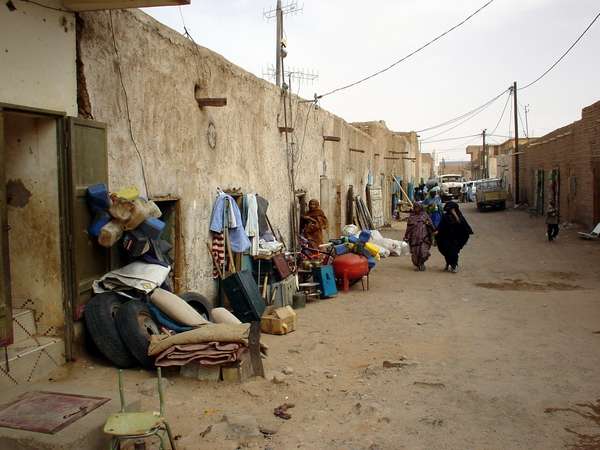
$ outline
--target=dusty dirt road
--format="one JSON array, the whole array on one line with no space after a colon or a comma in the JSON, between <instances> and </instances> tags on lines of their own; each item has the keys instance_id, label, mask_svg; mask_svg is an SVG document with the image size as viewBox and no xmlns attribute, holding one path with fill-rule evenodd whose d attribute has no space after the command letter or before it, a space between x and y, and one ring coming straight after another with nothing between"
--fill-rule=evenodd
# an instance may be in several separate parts
<instances>
[{"instance_id":1,"label":"dusty dirt road","mask_svg":"<svg viewBox=\"0 0 600 450\"><path fill-rule=\"evenodd\" d=\"M572 412L544 412L548 408L565 408L600 399L600 242L578 241L573 230L562 231L557 243L546 243L543 221L515 211L480 213L467 206L465 214L476 232L461 256L461 271L457 274L442 272L442 258L435 248L426 273L415 273L408 257L384 259L371 275L371 291L363 292L358 285L349 293L299 309L299 330L286 336L263 336L270 347L270 357L264 362L270 379L258 379L239 385L191 381L177 376L167 391L167 412L182 449L225 449L248 448L276 449L560 449L583 441L565 428L587 435L600 434L600 423ZM85 361L76 363L71 374L73 382L99 382L113 391L116 385L114 370ZM294 404L289 421L274 417L272 409L286 402ZM130 387L150 377L146 372L130 371L125 376ZM384 360L399 361L403 358L407 366L383 368ZM401 239L401 226L383 234ZM257 432L255 421L265 431L275 432L267 437ZM591 409L579 406L576 411L594 414ZM155 401L144 396L147 406ZM223 416L229 417L230 424L221 421ZM279 383L270 380L276 373Z\"/></svg>"}]
</instances>

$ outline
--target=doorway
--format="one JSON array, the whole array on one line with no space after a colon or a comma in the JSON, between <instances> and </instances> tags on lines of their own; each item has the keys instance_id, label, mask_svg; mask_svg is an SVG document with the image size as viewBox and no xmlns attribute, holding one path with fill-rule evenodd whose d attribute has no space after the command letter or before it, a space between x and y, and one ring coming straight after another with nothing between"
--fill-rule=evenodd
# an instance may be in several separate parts
<instances>
[{"instance_id":1,"label":"doorway","mask_svg":"<svg viewBox=\"0 0 600 450\"><path fill-rule=\"evenodd\" d=\"M600 223L600 160L594 160L593 163L593 187L592 185L593 193L593 226L598 223Z\"/></svg>"},{"instance_id":2,"label":"doorway","mask_svg":"<svg viewBox=\"0 0 600 450\"><path fill-rule=\"evenodd\" d=\"M11 321L13 313L22 310L33 310L38 334L43 335L57 335L64 325L63 300L63 284L61 256L57 126L57 119L26 113L8 112L3 114L3 129L4 141L2 152L4 171L2 182L5 188L6 202L5 208L6 226L5 234L7 261L5 272L8 286Z\"/></svg>"}]
</instances>

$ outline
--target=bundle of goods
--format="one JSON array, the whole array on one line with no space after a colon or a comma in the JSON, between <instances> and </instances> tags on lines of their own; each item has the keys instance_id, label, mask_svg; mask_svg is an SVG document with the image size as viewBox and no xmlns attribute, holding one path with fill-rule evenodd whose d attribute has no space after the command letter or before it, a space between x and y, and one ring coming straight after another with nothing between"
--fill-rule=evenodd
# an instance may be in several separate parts
<instances>
[{"instance_id":1,"label":"bundle of goods","mask_svg":"<svg viewBox=\"0 0 600 450\"><path fill-rule=\"evenodd\" d=\"M165 227L165 223L159 219L162 214L158 206L153 202L139 196L139 191L133 187L110 193L105 184L98 184L87 188L87 203L94 218L88 229L89 235L96 239L101 246L109 248L113 246L122 238L123 248L133 257L138 257L143 255L151 249L152 241L157 241Z\"/></svg>"}]
</instances>

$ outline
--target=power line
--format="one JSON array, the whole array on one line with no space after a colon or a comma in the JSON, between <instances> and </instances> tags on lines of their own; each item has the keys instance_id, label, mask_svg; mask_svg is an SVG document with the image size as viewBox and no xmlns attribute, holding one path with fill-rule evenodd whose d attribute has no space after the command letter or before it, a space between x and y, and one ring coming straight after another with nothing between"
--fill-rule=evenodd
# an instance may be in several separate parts
<instances>
[{"instance_id":1,"label":"power line","mask_svg":"<svg viewBox=\"0 0 600 450\"><path fill-rule=\"evenodd\" d=\"M62 12L70 13L71 11L64 9L54 7L32 0L20 0L20 1L28 3L47 9L55 11ZM7 5L8 7L8 2Z\"/></svg>"},{"instance_id":2,"label":"power line","mask_svg":"<svg viewBox=\"0 0 600 450\"><path fill-rule=\"evenodd\" d=\"M512 96L512 90L510 91L503 109L500 117L496 125L493 130L490 134L490 136L494 136L494 132L495 133L503 118L508 104Z\"/></svg>"},{"instance_id":3,"label":"power line","mask_svg":"<svg viewBox=\"0 0 600 450\"><path fill-rule=\"evenodd\" d=\"M554 67L558 65L561 61L575 46L582 38L592 26L600 16L600 11L590 23L586 28L573 43L560 57L560 58L553 63L548 69L537 78L528 84L518 89L518 90L522 90L527 88L538 82L540 80L551 71Z\"/></svg>"},{"instance_id":4,"label":"power line","mask_svg":"<svg viewBox=\"0 0 600 450\"><path fill-rule=\"evenodd\" d=\"M461 115L454 118L433 126L428 127L423 129L417 130L417 133L425 132L434 129L449 125L470 115L476 113L481 109L486 107L494 102L508 91L510 90L507 88L499 94L483 104Z\"/></svg>"},{"instance_id":5,"label":"power line","mask_svg":"<svg viewBox=\"0 0 600 450\"><path fill-rule=\"evenodd\" d=\"M462 25L465 23L496 0L490 0L482 6L460 22L412 52L384 68L359 80L341 87L329 91L324 94L317 96L319 99L332 94L349 88L364 82L389 70L407 59L423 50L427 47Z\"/></svg>"},{"instance_id":6,"label":"power line","mask_svg":"<svg viewBox=\"0 0 600 450\"><path fill-rule=\"evenodd\" d=\"M428 144L438 142L442 142L454 140L458 140L465 139L481 135L481 133L477 133L477 134L468 135L464 136L448 138L434 140L426 141L422 141L423 144Z\"/></svg>"},{"instance_id":7,"label":"power line","mask_svg":"<svg viewBox=\"0 0 600 450\"><path fill-rule=\"evenodd\" d=\"M522 130L525 130L526 133L528 133L527 132L523 119L522 119L520 107L518 109L517 107L519 121L521 125ZM527 138L530 137L526 134L525 137ZM519 102L519 106L521 106L520 104Z\"/></svg>"},{"instance_id":8,"label":"power line","mask_svg":"<svg viewBox=\"0 0 600 450\"><path fill-rule=\"evenodd\" d=\"M493 102L487 104L476 112L465 119L461 121L457 124L447 129L430 136L426 137L425 140L428 140L435 137L445 134L450 131L456 128L472 119L488 108L490 106L494 103Z\"/></svg>"}]
</instances>

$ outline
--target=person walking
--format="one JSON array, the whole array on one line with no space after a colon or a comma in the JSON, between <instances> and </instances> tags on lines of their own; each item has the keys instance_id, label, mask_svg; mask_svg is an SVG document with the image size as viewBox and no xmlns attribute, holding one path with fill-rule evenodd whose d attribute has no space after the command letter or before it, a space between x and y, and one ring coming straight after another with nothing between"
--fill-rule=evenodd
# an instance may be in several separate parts
<instances>
[{"instance_id":1,"label":"person walking","mask_svg":"<svg viewBox=\"0 0 600 450\"><path fill-rule=\"evenodd\" d=\"M444 256L446 263L445 270L454 273L458 272L458 267L459 253L466 244L473 231L461 212L457 203L451 201L445 204L444 211L436 236L437 246L440 252Z\"/></svg>"},{"instance_id":2,"label":"person walking","mask_svg":"<svg viewBox=\"0 0 600 450\"><path fill-rule=\"evenodd\" d=\"M442 201L438 193L438 189L433 189L429 191L429 196L425 199L423 203L430 218L435 228L439 226L442 216Z\"/></svg>"},{"instance_id":3,"label":"person walking","mask_svg":"<svg viewBox=\"0 0 600 450\"><path fill-rule=\"evenodd\" d=\"M546 214L547 233L548 241L551 242L556 238L559 232L559 225L560 217L559 212L555 205L554 201L551 200Z\"/></svg>"},{"instance_id":4,"label":"person walking","mask_svg":"<svg viewBox=\"0 0 600 450\"><path fill-rule=\"evenodd\" d=\"M430 249L433 242L433 237L435 229L431 220L420 203L415 203L408 219L404 240L409 243L412 261L415 266L417 271L425 271L425 263L430 256Z\"/></svg>"}]
</instances>

